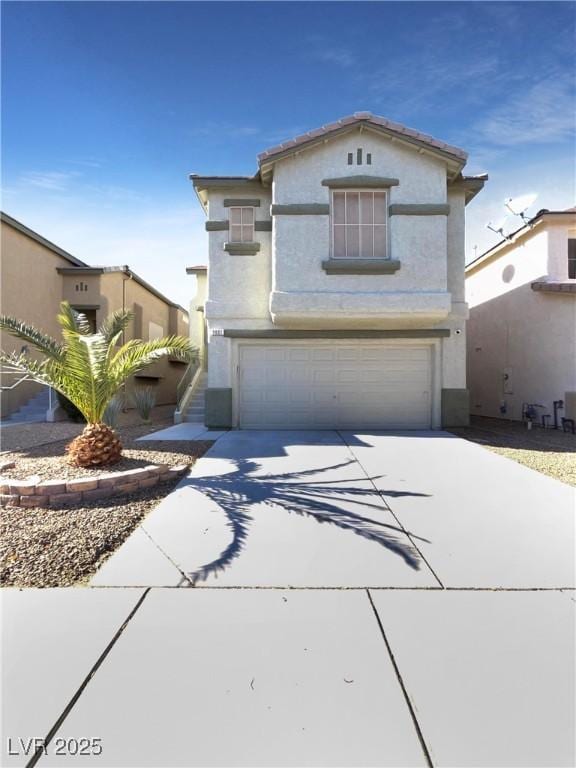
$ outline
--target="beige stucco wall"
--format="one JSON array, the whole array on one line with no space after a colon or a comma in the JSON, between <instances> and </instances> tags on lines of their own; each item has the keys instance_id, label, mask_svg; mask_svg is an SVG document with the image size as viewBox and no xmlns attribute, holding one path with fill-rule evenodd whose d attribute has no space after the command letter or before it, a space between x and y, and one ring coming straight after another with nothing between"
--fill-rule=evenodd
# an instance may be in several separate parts
<instances>
[{"instance_id":1,"label":"beige stucco wall","mask_svg":"<svg viewBox=\"0 0 576 768\"><path fill-rule=\"evenodd\" d=\"M447 216L390 216L388 224L389 257L400 261L401 267L393 275L328 275L321 267L321 262L330 257L330 216L273 216L273 291L271 303L276 325L320 327L323 318L328 324L342 323L344 312L350 328L365 326L387 328L418 325L425 326L447 315L450 298L447 294ZM273 199L274 204L313 203L330 204L330 189L321 184L322 179L358 175L367 175L397 178L400 184L389 188L388 204L443 204L447 202L446 167L442 161L368 132L355 132L330 141L326 144L279 161L274 170ZM358 147L372 156L371 165L347 165L348 152L355 156ZM394 300L394 294L402 294L400 306Z\"/></svg>"},{"instance_id":2,"label":"beige stucco wall","mask_svg":"<svg viewBox=\"0 0 576 768\"><path fill-rule=\"evenodd\" d=\"M209 387L235 387L237 341L211 333L217 329L330 328L356 329L449 328L450 336L437 341L437 388L466 388L466 327L467 307L464 297L464 191L447 189L446 166L442 160L370 132L357 132L334 139L324 145L277 162L271 188L253 185L210 191L207 214L210 220L228 219L228 209L223 206L224 198L260 198L261 206L256 209L256 220L272 219L272 232L255 232L255 238L262 246L255 256L232 256L222 249L229 232L215 230L209 233L209 271L206 309L209 349ZM389 204L451 204L450 215L416 216L396 215L389 218L390 256L401 261L400 271L386 275L327 275L320 263L330 256L330 217L326 215L269 215L269 204L330 203L330 189L321 184L322 179L360 174L399 178L400 184L390 188ZM348 165L348 151L355 157L358 146L373 156L371 165ZM292 314L288 323L281 313Z\"/></svg>"},{"instance_id":3,"label":"beige stucco wall","mask_svg":"<svg viewBox=\"0 0 576 768\"><path fill-rule=\"evenodd\" d=\"M547 293L532 290L531 283L539 280L567 281L567 238L571 223L543 222L525 236L505 247L483 266L468 271L466 282L466 294L471 307L468 325L468 374L472 414L521 419L522 402L539 403L545 406L544 413L552 413L553 400L564 399L566 392L576 390L576 295L570 294Z\"/></svg>"},{"instance_id":4,"label":"beige stucco wall","mask_svg":"<svg viewBox=\"0 0 576 768\"><path fill-rule=\"evenodd\" d=\"M6 223L1 221L1 270L0 311L4 314L15 316L37 327L49 335L59 338L60 334L56 318L62 294L62 277L56 272L57 268L70 266L70 262ZM42 390L40 385L30 382L25 382L13 390L1 392L1 417L9 415ZM0 336L0 345L2 349L9 352L21 350L24 343L2 332ZM2 386L8 386L16 380L14 375L6 373L2 377Z\"/></svg>"},{"instance_id":5,"label":"beige stucco wall","mask_svg":"<svg viewBox=\"0 0 576 768\"><path fill-rule=\"evenodd\" d=\"M229 240L229 231L209 232L209 258L208 291L206 303L206 317L211 320L218 321L230 318L261 319L270 321L268 304L271 284L271 232L255 231L254 240L260 244L260 251L253 255L233 255L223 250L225 242ZM210 220L229 220L229 208L223 206L223 201L227 198L259 198L262 204L255 209L255 221L270 221L271 192L263 187L255 187L249 191L239 188L213 192L210 196L208 208L208 216Z\"/></svg>"}]
</instances>

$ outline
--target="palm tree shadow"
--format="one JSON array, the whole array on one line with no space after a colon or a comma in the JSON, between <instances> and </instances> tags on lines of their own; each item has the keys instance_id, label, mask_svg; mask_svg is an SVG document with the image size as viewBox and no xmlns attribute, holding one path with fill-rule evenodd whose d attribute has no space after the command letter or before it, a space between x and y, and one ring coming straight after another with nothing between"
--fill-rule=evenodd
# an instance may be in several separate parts
<instances>
[{"instance_id":1,"label":"palm tree shadow","mask_svg":"<svg viewBox=\"0 0 576 768\"><path fill-rule=\"evenodd\" d=\"M186 483L206 496L226 514L226 523L232 534L231 541L215 559L187 575L193 584L224 571L240 554L246 542L253 519L250 511L253 506L261 504L283 508L286 512L313 519L321 524L328 523L380 545L402 558L409 567L415 570L420 569L420 555L407 537L407 532L414 538L420 538L400 527L369 517L370 510L384 510L380 492L373 487L363 488L353 484L361 481L366 484L366 476L355 480L318 480L320 472L328 473L356 463L353 459L321 469L316 469L280 474L257 474L262 467L253 459L235 459L236 468L233 472L222 475L189 478ZM388 495L424 497L429 495L405 491L382 491ZM346 509L346 500L365 509L365 514L354 513ZM306 479L312 475L317 477L313 480Z\"/></svg>"}]
</instances>

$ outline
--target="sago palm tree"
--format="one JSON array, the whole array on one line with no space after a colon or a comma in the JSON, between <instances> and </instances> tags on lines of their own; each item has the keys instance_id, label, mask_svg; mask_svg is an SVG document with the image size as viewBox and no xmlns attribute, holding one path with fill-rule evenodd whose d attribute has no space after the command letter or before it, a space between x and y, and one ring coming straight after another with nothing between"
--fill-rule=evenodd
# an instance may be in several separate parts
<instances>
[{"instance_id":1,"label":"sago palm tree","mask_svg":"<svg viewBox=\"0 0 576 768\"><path fill-rule=\"evenodd\" d=\"M81 466L100 466L116 463L121 457L122 445L116 433L102 421L108 404L129 378L150 364L168 354L186 362L194 357L196 351L188 340L180 336L171 336L147 342L135 339L119 345L122 335L133 316L131 312L122 310L114 313L93 333L85 316L74 311L68 302L61 302L58 322L62 329L62 343L56 341L35 328L13 317L0 316L0 328L25 341L44 357L40 360L32 359L25 354L0 352L0 361L6 370L23 374L29 379L51 387L59 392L74 404L86 419L87 424L83 431L67 448L71 463Z\"/></svg>"}]
</instances>

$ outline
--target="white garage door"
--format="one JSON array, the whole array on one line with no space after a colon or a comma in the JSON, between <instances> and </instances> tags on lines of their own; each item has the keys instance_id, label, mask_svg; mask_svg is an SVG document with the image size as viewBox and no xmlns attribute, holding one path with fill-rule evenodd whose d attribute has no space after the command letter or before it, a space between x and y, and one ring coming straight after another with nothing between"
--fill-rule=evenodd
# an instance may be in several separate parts
<instances>
[{"instance_id":1,"label":"white garage door","mask_svg":"<svg viewBox=\"0 0 576 768\"><path fill-rule=\"evenodd\" d=\"M419 429L431 427L431 350L429 346L368 345L360 342L334 345L248 345L240 347L239 419L241 427L257 429L284 428L288 429L325 428Z\"/></svg>"}]
</instances>

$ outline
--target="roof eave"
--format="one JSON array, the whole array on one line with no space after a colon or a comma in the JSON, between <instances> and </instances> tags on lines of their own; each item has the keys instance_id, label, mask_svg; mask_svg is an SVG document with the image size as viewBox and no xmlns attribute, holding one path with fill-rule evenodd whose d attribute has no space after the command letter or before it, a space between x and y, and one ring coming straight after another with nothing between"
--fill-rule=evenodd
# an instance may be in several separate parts
<instances>
[{"instance_id":1,"label":"roof eave","mask_svg":"<svg viewBox=\"0 0 576 768\"><path fill-rule=\"evenodd\" d=\"M260 188L262 184L259 170L252 176L204 176L197 174L189 174L189 179L192 183L199 201L206 213L208 198L208 190L216 189L217 190L234 189L240 187L245 187Z\"/></svg>"},{"instance_id":2,"label":"roof eave","mask_svg":"<svg viewBox=\"0 0 576 768\"><path fill-rule=\"evenodd\" d=\"M1 221L38 243L62 258L79 267L89 266L86 263L78 259L66 251L37 233L36 232L4 212L0 212L0 217Z\"/></svg>"},{"instance_id":3,"label":"roof eave","mask_svg":"<svg viewBox=\"0 0 576 768\"><path fill-rule=\"evenodd\" d=\"M75 275L99 275L111 273L123 274L134 280L140 285L169 306L179 309L188 315L188 310L175 302L172 301L136 273L127 265L119 265L117 266L97 266L91 267L87 266L73 267L60 267L56 269L58 273L66 276Z\"/></svg>"},{"instance_id":4,"label":"roof eave","mask_svg":"<svg viewBox=\"0 0 576 768\"><path fill-rule=\"evenodd\" d=\"M465 203L466 205L473 200L476 195L482 190L489 177L487 173L483 173L475 176L467 176L461 175L456 177L450 184L450 189L462 189L465 194Z\"/></svg>"},{"instance_id":5,"label":"roof eave","mask_svg":"<svg viewBox=\"0 0 576 768\"><path fill-rule=\"evenodd\" d=\"M466 163L468 155L460 150L456 153L433 145L415 135L404 134L373 122L367 119L362 119L335 127L324 133L319 133L306 140L295 140L286 143L286 147L262 153L258 157L259 166L261 175L265 180L271 172L274 164L278 161L290 156L328 142L333 138L358 129L372 131L377 134L389 137L391 141L402 143L418 148L418 150L440 157L445 160L451 165L454 179L459 174Z\"/></svg>"}]
</instances>

